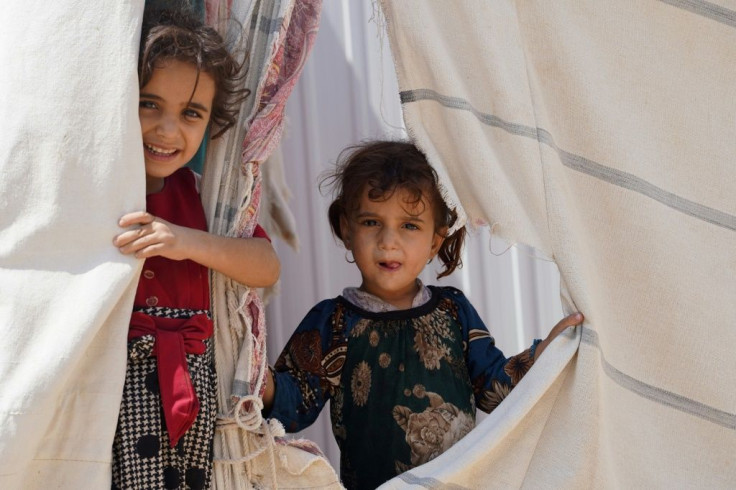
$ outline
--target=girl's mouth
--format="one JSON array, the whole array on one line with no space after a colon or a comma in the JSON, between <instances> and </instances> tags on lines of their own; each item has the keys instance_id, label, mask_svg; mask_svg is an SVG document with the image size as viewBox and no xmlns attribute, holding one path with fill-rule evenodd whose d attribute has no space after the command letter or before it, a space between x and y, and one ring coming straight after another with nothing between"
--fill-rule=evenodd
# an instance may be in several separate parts
<instances>
[{"instance_id":1,"label":"girl's mouth","mask_svg":"<svg viewBox=\"0 0 736 490\"><path fill-rule=\"evenodd\" d=\"M163 159L167 160L173 157L179 153L179 150L175 149L167 149L156 146L150 144L144 143L144 148L147 154L152 157L158 159Z\"/></svg>"},{"instance_id":2,"label":"girl's mouth","mask_svg":"<svg viewBox=\"0 0 736 490\"><path fill-rule=\"evenodd\" d=\"M392 271L397 269L401 266L401 262L391 261L389 262L379 262L379 266L384 269L386 269Z\"/></svg>"}]
</instances>

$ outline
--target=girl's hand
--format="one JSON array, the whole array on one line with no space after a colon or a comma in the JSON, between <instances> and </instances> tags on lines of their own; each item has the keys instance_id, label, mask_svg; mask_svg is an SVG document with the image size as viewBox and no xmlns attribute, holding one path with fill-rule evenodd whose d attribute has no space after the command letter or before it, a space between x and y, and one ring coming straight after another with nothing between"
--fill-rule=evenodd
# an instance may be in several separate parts
<instances>
[{"instance_id":1,"label":"girl's hand","mask_svg":"<svg viewBox=\"0 0 736 490\"><path fill-rule=\"evenodd\" d=\"M182 260L188 258L186 252L186 242L191 230L185 227L175 225L144 211L128 213L120 219L119 226L126 228L136 225L140 227L125 231L114 238L113 243L125 255L133 255L137 258L146 258L154 256L162 256L174 260Z\"/></svg>"},{"instance_id":2,"label":"girl's hand","mask_svg":"<svg viewBox=\"0 0 736 490\"><path fill-rule=\"evenodd\" d=\"M120 219L119 224L122 228L139 227L127 230L114 238L113 243L124 254L142 258L161 256L173 260L188 259L221 273L242 284L252 287L270 287L277 281L280 271L280 262L270 242L264 238L238 238L219 236L200 230L175 225L143 211L126 214Z\"/></svg>"},{"instance_id":3,"label":"girl's hand","mask_svg":"<svg viewBox=\"0 0 736 490\"><path fill-rule=\"evenodd\" d=\"M585 318L581 313L577 312L566 317L556 324L545 339L537 345L535 353L535 360L539 358L539 357L549 344L561 333L567 328L581 324Z\"/></svg>"}]
</instances>

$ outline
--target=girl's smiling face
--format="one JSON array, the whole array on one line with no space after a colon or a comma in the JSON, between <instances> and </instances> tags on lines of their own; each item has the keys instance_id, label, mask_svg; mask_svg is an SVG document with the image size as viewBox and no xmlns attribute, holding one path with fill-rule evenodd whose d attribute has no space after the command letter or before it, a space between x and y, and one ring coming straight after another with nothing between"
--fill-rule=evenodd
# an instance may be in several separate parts
<instances>
[{"instance_id":1,"label":"girl's smiling face","mask_svg":"<svg viewBox=\"0 0 736 490\"><path fill-rule=\"evenodd\" d=\"M164 60L161 66L155 69L148 83L140 89L139 115L142 132L145 166L147 179L147 193L159 192L163 187L164 179L186 164L197 152L209 123L215 91L215 82L207 72L200 72L197 81L197 70L194 65L176 60Z\"/></svg>"},{"instance_id":2,"label":"girl's smiling face","mask_svg":"<svg viewBox=\"0 0 736 490\"><path fill-rule=\"evenodd\" d=\"M434 257L443 241L443 237L436 232L432 204L425 199L413 204L413 195L402 188L397 188L387 200L377 201L370 200L367 187L363 192L359 207L346 218L341 219L341 235L346 248L352 252L362 277L362 289L401 309L410 308L418 289L416 279L430 259Z\"/></svg>"}]
</instances>

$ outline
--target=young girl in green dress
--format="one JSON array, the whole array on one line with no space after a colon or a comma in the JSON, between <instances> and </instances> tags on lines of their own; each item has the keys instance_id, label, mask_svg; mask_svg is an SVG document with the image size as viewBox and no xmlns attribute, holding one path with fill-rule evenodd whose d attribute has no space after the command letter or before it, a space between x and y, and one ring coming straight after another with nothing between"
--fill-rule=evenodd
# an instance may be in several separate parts
<instances>
[{"instance_id":1,"label":"young girl in green dress","mask_svg":"<svg viewBox=\"0 0 736 490\"><path fill-rule=\"evenodd\" d=\"M475 309L458 288L425 286L417 276L436 255L445 268L437 278L451 274L459 265L465 233L464 227L447 236L457 214L446 206L439 192L437 176L422 153L413 144L400 142L375 142L353 148L327 182L334 184L337 197L328 210L332 230L352 255L363 279L360 287L345 288L341 296L320 302L308 313L294 333L269 375L263 403L266 414L281 421L289 432L298 432L313 423L329 399L333 432L341 451L341 478L347 488L372 489L400 473L431 460L452 446L474 427L476 407L486 412L493 410L526 373L549 343L565 329L582 322L582 314L569 315L556 325L545 340L535 340L528 350L507 359L498 348Z\"/></svg>"}]
</instances>

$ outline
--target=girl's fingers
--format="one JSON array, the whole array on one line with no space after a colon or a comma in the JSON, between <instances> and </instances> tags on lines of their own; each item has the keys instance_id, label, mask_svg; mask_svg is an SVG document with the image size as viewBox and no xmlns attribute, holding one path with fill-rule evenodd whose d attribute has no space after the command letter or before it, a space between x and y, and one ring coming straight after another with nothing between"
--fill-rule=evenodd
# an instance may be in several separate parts
<instances>
[{"instance_id":1,"label":"girl's fingers","mask_svg":"<svg viewBox=\"0 0 736 490\"><path fill-rule=\"evenodd\" d=\"M143 238L151 233L151 226L142 226L138 228L133 230L129 230L122 233L115 237L113 242L114 246L121 248L126 246L134 242Z\"/></svg>"},{"instance_id":2,"label":"girl's fingers","mask_svg":"<svg viewBox=\"0 0 736 490\"><path fill-rule=\"evenodd\" d=\"M576 325L581 324L584 318L581 313L577 312L566 317L559 321L552 329L549 334L551 338L553 338L560 334L563 331L568 328Z\"/></svg>"},{"instance_id":3,"label":"girl's fingers","mask_svg":"<svg viewBox=\"0 0 736 490\"><path fill-rule=\"evenodd\" d=\"M145 211L137 211L132 213L129 213L120 218L119 223L119 227L126 227L131 226L137 224L143 225L152 223L156 217Z\"/></svg>"},{"instance_id":4,"label":"girl's fingers","mask_svg":"<svg viewBox=\"0 0 736 490\"><path fill-rule=\"evenodd\" d=\"M562 329L577 325L582 323L584 319L583 315L578 312L568 316L564 318L558 323L556 327Z\"/></svg>"},{"instance_id":5,"label":"girl's fingers","mask_svg":"<svg viewBox=\"0 0 736 490\"><path fill-rule=\"evenodd\" d=\"M538 345L535 357L540 356L550 342L563 332L565 329L582 323L584 319L582 313L577 312L564 318L554 326L546 338Z\"/></svg>"},{"instance_id":6,"label":"girl's fingers","mask_svg":"<svg viewBox=\"0 0 736 490\"><path fill-rule=\"evenodd\" d=\"M153 243L155 244L148 245L140 249L135 252L135 258L147 258L159 255L163 247L162 243Z\"/></svg>"},{"instance_id":7,"label":"girl's fingers","mask_svg":"<svg viewBox=\"0 0 736 490\"><path fill-rule=\"evenodd\" d=\"M118 247L120 252L126 255L137 253L141 249L147 245L140 240L134 238L129 240L123 244L116 244Z\"/></svg>"},{"instance_id":8,"label":"girl's fingers","mask_svg":"<svg viewBox=\"0 0 736 490\"><path fill-rule=\"evenodd\" d=\"M176 237L172 231L172 226L164 220L159 219L147 212L143 211L126 214L120 219L119 224L123 227L129 227L136 224L140 226L122 232L113 239L113 243L123 255L134 255L138 258L146 258L169 253L171 248L176 245Z\"/></svg>"}]
</instances>

